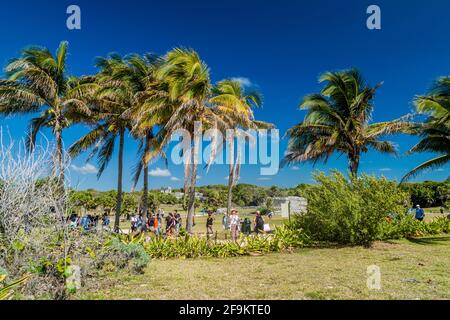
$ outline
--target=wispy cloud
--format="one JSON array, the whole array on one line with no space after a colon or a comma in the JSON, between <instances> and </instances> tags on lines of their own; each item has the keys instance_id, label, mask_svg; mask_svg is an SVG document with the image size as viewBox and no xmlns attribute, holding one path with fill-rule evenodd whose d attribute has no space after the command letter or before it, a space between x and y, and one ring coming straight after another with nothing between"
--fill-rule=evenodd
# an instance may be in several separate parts
<instances>
[{"instance_id":1,"label":"wispy cloud","mask_svg":"<svg viewBox=\"0 0 450 320\"><path fill-rule=\"evenodd\" d=\"M170 171L167 169L162 169L158 167L156 169L150 170L149 175L155 177L170 177L171 175Z\"/></svg>"},{"instance_id":2,"label":"wispy cloud","mask_svg":"<svg viewBox=\"0 0 450 320\"><path fill-rule=\"evenodd\" d=\"M379 171L383 172L387 172L392 171L392 168L380 168Z\"/></svg>"},{"instance_id":3,"label":"wispy cloud","mask_svg":"<svg viewBox=\"0 0 450 320\"><path fill-rule=\"evenodd\" d=\"M272 179L273 178L265 177L261 177L257 178L257 180L262 181L271 181Z\"/></svg>"},{"instance_id":4,"label":"wispy cloud","mask_svg":"<svg viewBox=\"0 0 450 320\"><path fill-rule=\"evenodd\" d=\"M300 167L296 166L294 166L293 165L292 170L296 171L300 170Z\"/></svg>"},{"instance_id":5,"label":"wispy cloud","mask_svg":"<svg viewBox=\"0 0 450 320\"><path fill-rule=\"evenodd\" d=\"M83 175L91 174L95 174L98 173L98 169L93 165L88 163L83 166L80 167L75 165L71 165L71 169L74 171L79 173Z\"/></svg>"},{"instance_id":6,"label":"wispy cloud","mask_svg":"<svg viewBox=\"0 0 450 320\"><path fill-rule=\"evenodd\" d=\"M180 181L180 179L174 176L173 176L169 179L172 181Z\"/></svg>"},{"instance_id":7,"label":"wispy cloud","mask_svg":"<svg viewBox=\"0 0 450 320\"><path fill-rule=\"evenodd\" d=\"M436 170L439 172L444 172L445 170L446 169L440 168Z\"/></svg>"},{"instance_id":8,"label":"wispy cloud","mask_svg":"<svg viewBox=\"0 0 450 320\"><path fill-rule=\"evenodd\" d=\"M249 87L253 86L253 84L250 79L249 79L245 77L235 77L231 78L232 81L236 81L240 83L242 87Z\"/></svg>"}]
</instances>

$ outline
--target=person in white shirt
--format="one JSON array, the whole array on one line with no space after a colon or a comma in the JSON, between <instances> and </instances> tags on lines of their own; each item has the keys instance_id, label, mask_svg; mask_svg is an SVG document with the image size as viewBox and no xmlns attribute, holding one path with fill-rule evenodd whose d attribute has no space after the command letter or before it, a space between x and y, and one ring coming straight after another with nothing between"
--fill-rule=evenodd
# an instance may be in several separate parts
<instances>
[{"instance_id":1,"label":"person in white shirt","mask_svg":"<svg viewBox=\"0 0 450 320\"><path fill-rule=\"evenodd\" d=\"M231 212L230 220L229 221L231 232L231 236L233 241L237 241L239 235L240 219L237 210L233 209Z\"/></svg>"}]
</instances>

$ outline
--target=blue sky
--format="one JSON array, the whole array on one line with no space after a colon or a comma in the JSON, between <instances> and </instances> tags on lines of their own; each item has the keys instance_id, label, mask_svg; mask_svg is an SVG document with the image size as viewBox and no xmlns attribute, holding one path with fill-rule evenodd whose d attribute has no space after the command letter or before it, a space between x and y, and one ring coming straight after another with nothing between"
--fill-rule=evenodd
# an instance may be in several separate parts
<instances>
[{"instance_id":1,"label":"blue sky","mask_svg":"<svg viewBox=\"0 0 450 320\"><path fill-rule=\"evenodd\" d=\"M271 1L235 0L223 1L142 1L138 0L116 1L97 0L93 1L56 1L52 0L30 1L17 0L4 5L0 12L0 30L1 38L0 63L3 67L10 58L18 56L22 48L31 45L45 46L54 51L62 39L70 43L69 70L74 76L94 73L93 61L95 57L117 52L122 54L152 52L163 54L177 46L191 47L198 51L210 68L213 81L234 77L246 78L264 94L264 108L256 111L256 118L274 123L283 135L289 127L301 121L305 114L296 107L303 95L321 90L317 80L321 72L357 67L371 85L384 81L376 96L373 121L384 121L396 118L412 111L412 100L415 95L424 93L436 78L450 74L450 43L448 36L450 29L450 2L444 0L424 1L370 1L358 0L334 1L330 0L302 1L285 0ZM397 143L401 157L397 158L370 152L362 156L361 171L396 179L433 155L423 154L404 157L404 153L418 140L414 137L398 136L389 139ZM293 186L299 183L310 183L314 168L309 164L300 164L292 168L282 169L277 176L259 177L259 165L243 166L240 182L264 185ZM114 189L116 185L116 156L98 181L91 167L70 171L72 184L80 188ZM169 163L170 176L149 177L151 187L169 186L180 187L184 168ZM127 137L125 151L124 188L129 191L131 185L131 168L136 161L137 144ZM9 130L14 138L24 137L30 116L18 116L0 120L0 125ZM200 169L199 185L226 183L227 165L213 167L208 174ZM82 30L72 32L66 28L66 8L72 4L80 5L82 15ZM382 30L368 30L366 26L366 8L371 4L379 4L382 14ZM317 165L315 169L327 171L331 169L347 170L346 157L334 157L325 165ZM88 130L80 125L64 131L65 146L68 146ZM447 167L420 175L417 180L444 180L450 174ZM85 166L85 156L72 160L79 169ZM152 164L152 169L166 169L162 160ZM282 140L280 152L282 157L288 141Z\"/></svg>"}]
</instances>

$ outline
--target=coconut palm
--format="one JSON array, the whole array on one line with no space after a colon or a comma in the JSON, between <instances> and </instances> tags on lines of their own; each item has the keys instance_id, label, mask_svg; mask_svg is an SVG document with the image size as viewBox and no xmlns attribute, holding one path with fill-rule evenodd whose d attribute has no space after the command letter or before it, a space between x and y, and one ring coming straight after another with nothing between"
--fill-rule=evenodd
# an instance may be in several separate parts
<instances>
[{"instance_id":1,"label":"coconut palm","mask_svg":"<svg viewBox=\"0 0 450 320\"><path fill-rule=\"evenodd\" d=\"M213 96L209 101L215 105L220 116L223 118L229 129L233 129L234 133L228 141L229 159L228 194L227 199L227 213L231 214L232 198L232 190L239 178L240 166L240 150L239 148L235 157L234 153L234 138L241 138L245 139L245 132L236 129L265 128L270 127L269 124L261 122L255 120L252 108L258 108L262 106L262 95L257 91L247 92L240 82L232 80L222 80L213 90Z\"/></svg>"},{"instance_id":2,"label":"coconut palm","mask_svg":"<svg viewBox=\"0 0 450 320\"><path fill-rule=\"evenodd\" d=\"M68 42L61 42L54 56L47 48L31 47L23 50L21 57L12 60L6 67L7 80L0 81L0 112L7 114L16 114L41 112L40 116L32 119L30 124L28 136L28 145L31 150L34 146L37 134L44 126L52 129L56 142L54 174L59 170L59 182L64 183L64 161L62 131L80 116L89 115L90 111L84 102L77 97L80 89L80 80L67 76L67 67L66 63L68 46Z\"/></svg>"},{"instance_id":3,"label":"coconut palm","mask_svg":"<svg viewBox=\"0 0 450 320\"><path fill-rule=\"evenodd\" d=\"M421 139L415 146L408 151L409 154L417 152L432 152L440 155L419 165L403 177L402 182L412 178L424 170L440 167L450 162L450 77L443 77L436 82L430 90L428 95L416 97L414 103L418 113L428 115L428 117L422 125L418 128L417 133L420 135Z\"/></svg>"},{"instance_id":4,"label":"coconut palm","mask_svg":"<svg viewBox=\"0 0 450 320\"><path fill-rule=\"evenodd\" d=\"M76 142L69 149L70 156L76 156L86 150L92 149L87 161L97 154L99 168L97 176L100 177L109 163L113 154L116 138L119 138L118 171L116 208L114 228L115 232L119 232L119 226L122 201L123 155L124 149L125 135L126 131L131 129L132 123L128 116L129 110L134 107L135 98L133 94L133 89L129 82L118 78L114 76L115 70L122 67L125 62L123 58L116 54L112 54L106 58L98 58L96 65L101 70L92 84L96 89L85 93L84 98L89 103L92 115L90 122L95 121L92 130Z\"/></svg>"},{"instance_id":5,"label":"coconut palm","mask_svg":"<svg viewBox=\"0 0 450 320\"><path fill-rule=\"evenodd\" d=\"M393 121L369 124L373 110L373 101L376 91L380 87L381 83L373 87L368 87L358 70L353 69L339 72L326 72L320 78L320 83L325 83L323 90L319 93L305 96L299 107L308 111L303 122L288 130L289 143L287 152L282 164L288 164L305 161L312 161L314 164L319 161L326 162L334 152L347 155L349 171L353 176L357 176L361 154L366 152L371 148L379 152L395 154L396 150L392 142L379 140L382 136L404 131L410 125L402 118Z\"/></svg>"},{"instance_id":6,"label":"coconut palm","mask_svg":"<svg viewBox=\"0 0 450 320\"><path fill-rule=\"evenodd\" d=\"M208 102L211 92L211 86L208 67L194 50L177 48L168 53L165 58L165 63L158 69L158 75L162 82L162 86L161 93L152 101L154 105L152 109L153 116L148 118L163 124L156 140L160 146L166 146L170 141L172 134L180 129L186 130L192 138L183 154L185 164L185 191L188 195L188 203L187 208L188 212L186 226L187 232L192 233L195 198L195 190L197 178L197 170L199 146L201 142L199 135L209 128L222 128L224 124L220 117L215 114ZM201 129L196 125L201 123Z\"/></svg>"},{"instance_id":7,"label":"coconut palm","mask_svg":"<svg viewBox=\"0 0 450 320\"><path fill-rule=\"evenodd\" d=\"M140 141L138 162L134 169L133 184L133 189L137 184L142 172L143 172L143 194L141 200L141 208L143 212L144 224L146 221L146 214L148 207L148 187L149 183L148 164L151 159L163 152L155 147L154 142L153 126L145 122L145 127L139 120L140 114L146 111L147 106L146 102L155 95L156 89L158 82L155 76L156 69L161 62L159 58L152 54L145 54L144 56L134 55L127 56L125 63L116 66L113 77L121 81L126 81L132 90L133 98L132 108L129 109L127 117L133 121L132 135Z\"/></svg>"}]
</instances>

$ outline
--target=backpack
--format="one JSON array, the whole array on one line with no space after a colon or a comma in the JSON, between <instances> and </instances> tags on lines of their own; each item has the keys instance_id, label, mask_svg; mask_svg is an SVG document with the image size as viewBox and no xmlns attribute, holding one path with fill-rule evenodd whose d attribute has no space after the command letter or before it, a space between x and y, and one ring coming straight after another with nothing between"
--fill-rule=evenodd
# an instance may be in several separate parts
<instances>
[{"instance_id":1,"label":"backpack","mask_svg":"<svg viewBox=\"0 0 450 320\"><path fill-rule=\"evenodd\" d=\"M153 217L149 219L149 227L153 227L154 225L154 223L155 221Z\"/></svg>"}]
</instances>

